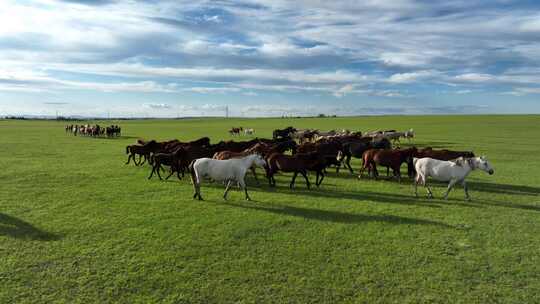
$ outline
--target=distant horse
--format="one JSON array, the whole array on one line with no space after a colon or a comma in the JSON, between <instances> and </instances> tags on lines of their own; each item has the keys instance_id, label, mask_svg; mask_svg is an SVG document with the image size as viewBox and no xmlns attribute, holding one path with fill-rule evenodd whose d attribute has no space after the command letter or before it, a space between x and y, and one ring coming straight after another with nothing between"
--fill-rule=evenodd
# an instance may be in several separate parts
<instances>
[{"instance_id":1,"label":"distant horse","mask_svg":"<svg viewBox=\"0 0 540 304\"><path fill-rule=\"evenodd\" d=\"M253 135L255 132L253 128L247 128L245 129L244 130L244 134L247 135Z\"/></svg>"},{"instance_id":2,"label":"distant horse","mask_svg":"<svg viewBox=\"0 0 540 304\"><path fill-rule=\"evenodd\" d=\"M243 130L243 128L241 127L234 127L229 130L230 135L240 135L240 134Z\"/></svg>"},{"instance_id":3,"label":"distant horse","mask_svg":"<svg viewBox=\"0 0 540 304\"><path fill-rule=\"evenodd\" d=\"M463 186L465 193L465 199L470 201L470 198L467 185L465 181L470 172L476 169L480 169L492 175L495 171L484 156L481 157L466 158L461 157L454 161L443 161L431 158L414 158L413 161L417 174L415 180L414 191L415 189L415 196L418 197L417 188L419 183L427 188L429 198L433 198L433 194L427 183L427 178L430 176L439 181L448 181L449 183L443 198L446 200L450 191L456 183L460 182Z\"/></svg>"}]
</instances>

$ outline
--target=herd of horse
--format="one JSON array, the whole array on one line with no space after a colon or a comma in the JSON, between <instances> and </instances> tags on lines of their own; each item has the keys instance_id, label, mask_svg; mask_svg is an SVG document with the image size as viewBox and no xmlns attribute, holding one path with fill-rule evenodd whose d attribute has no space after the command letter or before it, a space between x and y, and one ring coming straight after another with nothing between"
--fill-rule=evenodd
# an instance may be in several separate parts
<instances>
[{"instance_id":1,"label":"herd of horse","mask_svg":"<svg viewBox=\"0 0 540 304\"><path fill-rule=\"evenodd\" d=\"M484 157L476 157L472 151L454 151L445 149L437 150L430 147L418 148L414 146L404 149L392 147L392 143L403 137L410 139L414 137L414 130L399 132L394 130L370 132L365 134L344 130L340 132L323 132L316 130L298 130L292 127L274 130L272 139L260 138L243 141L230 140L211 143L207 136L194 141L184 142L175 139L167 141L145 140L139 139L137 144L126 146L127 164L132 162L139 167L147 162L151 165L150 180L155 173L162 180L161 171L165 171L164 166L169 168L167 179L175 173L180 180L188 171L194 188L194 198L202 199L200 191L201 182L205 179L225 183L226 188L223 196L225 200L230 187L234 182L245 191L246 199L250 200L245 179L246 172L251 171L255 178L255 182L259 184L255 168L260 167L264 169L266 177L270 186L276 186L275 174L279 172L293 173L289 186L293 188L298 174L304 178L307 188L312 187L307 172L315 172L315 184L318 188L322 183L328 168L335 167L337 175L342 167L347 168L350 174L356 174L350 163L352 158L362 159L362 164L357 172L360 179L367 170L367 176L377 179L379 175L377 167L387 168L387 177L392 172L392 177L401 182L401 166L407 164L407 175L415 181L415 195L418 183L425 186L430 198L433 194L427 184L427 177L449 182L445 198L454 185L459 182L464 186L466 199L470 199L465 179L472 170L481 169L493 175L494 170Z\"/></svg>"},{"instance_id":2,"label":"herd of horse","mask_svg":"<svg viewBox=\"0 0 540 304\"><path fill-rule=\"evenodd\" d=\"M86 124L82 125L76 125L66 125L65 128L66 133L70 133L75 136L79 135L84 136L101 137L99 136L116 137L121 137L121 128L117 125L112 125L105 127L103 127L97 124L95 125Z\"/></svg>"}]
</instances>

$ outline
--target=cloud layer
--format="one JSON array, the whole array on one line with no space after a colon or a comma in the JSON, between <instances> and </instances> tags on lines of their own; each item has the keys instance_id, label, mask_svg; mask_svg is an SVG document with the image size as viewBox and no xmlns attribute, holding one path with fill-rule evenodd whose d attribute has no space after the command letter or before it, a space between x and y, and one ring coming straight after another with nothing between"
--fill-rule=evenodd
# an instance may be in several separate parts
<instances>
[{"instance_id":1,"label":"cloud layer","mask_svg":"<svg viewBox=\"0 0 540 304\"><path fill-rule=\"evenodd\" d=\"M532 1L473 1L453 0L442 2L403 0L389 2L381 1L259 1L195 1L29 0L25 1L5 0L0 5L0 17L3 22L0 32L0 104L11 111L18 111L16 106L8 103L16 100L21 111L45 97L49 106L58 106L60 96L67 99L73 110L83 111L83 105L93 98L102 99L94 104L104 112L114 103L118 108L163 111L212 104L220 106L234 104L244 114L255 116L281 112L264 110L264 105L298 103L300 110L310 106L321 109L338 104L371 112L410 113L423 108L427 114L444 110L450 113L472 111L470 105L487 104L473 111L506 111L505 102L514 103L520 112L540 111L534 101L540 94L540 5ZM256 111L252 104L260 104Z\"/></svg>"}]
</instances>

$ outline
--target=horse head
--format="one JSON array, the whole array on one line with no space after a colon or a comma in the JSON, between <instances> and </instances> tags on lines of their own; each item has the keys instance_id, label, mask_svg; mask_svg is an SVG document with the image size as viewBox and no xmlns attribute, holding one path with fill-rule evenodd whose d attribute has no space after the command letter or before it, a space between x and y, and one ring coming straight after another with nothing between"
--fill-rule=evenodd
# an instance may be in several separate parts
<instances>
[{"instance_id":1,"label":"horse head","mask_svg":"<svg viewBox=\"0 0 540 304\"><path fill-rule=\"evenodd\" d=\"M485 156L483 156L470 159L474 161L474 166L486 172L491 175L494 174L494 170L490 163L488 161Z\"/></svg>"}]
</instances>

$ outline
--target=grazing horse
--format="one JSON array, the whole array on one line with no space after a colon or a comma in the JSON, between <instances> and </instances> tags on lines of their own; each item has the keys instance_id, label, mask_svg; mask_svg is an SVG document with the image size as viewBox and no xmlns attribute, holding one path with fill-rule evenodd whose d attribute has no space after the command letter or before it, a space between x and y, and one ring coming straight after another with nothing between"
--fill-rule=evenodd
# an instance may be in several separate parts
<instances>
[{"instance_id":1,"label":"grazing horse","mask_svg":"<svg viewBox=\"0 0 540 304\"><path fill-rule=\"evenodd\" d=\"M378 178L378 172L376 166L377 164L388 168L392 168L394 177L397 177L399 182L401 179L401 174L400 170L402 163L408 163L408 175L413 178L413 169L412 158L418 150L415 147L403 150L397 149L372 149L365 152L363 156L363 165L358 177L361 178L362 174L365 169L368 169L368 172L373 172L373 177Z\"/></svg>"},{"instance_id":2,"label":"grazing horse","mask_svg":"<svg viewBox=\"0 0 540 304\"><path fill-rule=\"evenodd\" d=\"M307 171L320 161L321 163L321 155L315 151L311 153L302 154L298 153L291 156L278 153L274 153L267 158L268 167L266 168L267 172L267 176L270 186L275 186L276 184L274 174L279 171L286 172L293 172L294 174L289 187L292 189L296 178L299 172L305 179L306 181L307 188L310 189L310 183L307 175Z\"/></svg>"},{"instance_id":3,"label":"grazing horse","mask_svg":"<svg viewBox=\"0 0 540 304\"><path fill-rule=\"evenodd\" d=\"M248 128L244 129L244 135L253 135L255 132L253 128Z\"/></svg>"},{"instance_id":4,"label":"grazing horse","mask_svg":"<svg viewBox=\"0 0 540 304\"><path fill-rule=\"evenodd\" d=\"M291 126L288 127L284 129L277 129L273 131L273 139L275 140L281 138L291 139L292 134L296 133L297 130Z\"/></svg>"},{"instance_id":5,"label":"grazing horse","mask_svg":"<svg viewBox=\"0 0 540 304\"><path fill-rule=\"evenodd\" d=\"M189 168L194 189L194 193L193 198L203 199L200 193L200 189L201 179L207 177L215 181L223 181L227 182L226 188L223 197L226 201L229 189L233 181L237 182L241 189L245 189L245 200L251 200L248 194L245 180L245 176L248 169L254 165L264 167L266 164L265 160L258 154L252 154L242 158L223 160L219 160L208 158L200 158L195 160L190 164Z\"/></svg>"},{"instance_id":6,"label":"grazing horse","mask_svg":"<svg viewBox=\"0 0 540 304\"><path fill-rule=\"evenodd\" d=\"M455 184L459 182L463 185L466 200L470 200L470 198L467 185L465 181L470 172L476 169L480 169L492 175L495 171L484 156L468 158L461 157L453 161L443 161L431 158L414 158L413 163L417 173L414 186L415 192L415 196L418 197L417 188L418 184L420 183L427 188L429 198L433 198L433 194L427 183L427 178L431 177L439 181L448 181L449 183L446 191L443 197L447 199L449 193Z\"/></svg>"}]
</instances>

